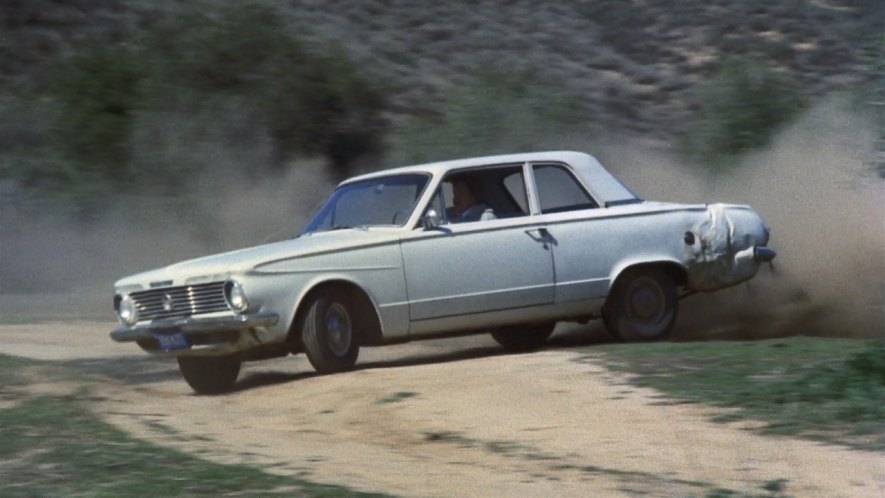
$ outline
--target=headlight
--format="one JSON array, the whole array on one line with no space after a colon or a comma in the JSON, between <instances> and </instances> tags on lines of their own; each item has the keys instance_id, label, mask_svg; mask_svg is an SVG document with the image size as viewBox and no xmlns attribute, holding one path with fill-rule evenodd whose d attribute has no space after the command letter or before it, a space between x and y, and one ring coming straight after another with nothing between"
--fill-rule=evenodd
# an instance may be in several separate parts
<instances>
[{"instance_id":1,"label":"headlight","mask_svg":"<svg viewBox=\"0 0 885 498\"><path fill-rule=\"evenodd\" d=\"M119 320L126 325L135 325L138 321L138 311L134 301L133 301L129 295L121 296L118 295L115 299L115 306Z\"/></svg>"},{"instance_id":2,"label":"headlight","mask_svg":"<svg viewBox=\"0 0 885 498\"><path fill-rule=\"evenodd\" d=\"M244 290L241 284L235 280L231 279L225 283L224 293L227 304L235 313L242 313L246 311L249 304Z\"/></svg>"}]
</instances>

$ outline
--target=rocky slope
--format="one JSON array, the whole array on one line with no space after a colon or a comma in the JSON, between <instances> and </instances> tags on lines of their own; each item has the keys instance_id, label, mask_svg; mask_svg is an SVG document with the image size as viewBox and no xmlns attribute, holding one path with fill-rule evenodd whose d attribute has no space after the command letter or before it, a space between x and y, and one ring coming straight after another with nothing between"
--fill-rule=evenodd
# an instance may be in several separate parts
<instances>
[{"instance_id":1,"label":"rocky slope","mask_svg":"<svg viewBox=\"0 0 885 498\"><path fill-rule=\"evenodd\" d=\"M723 58L741 56L771 63L796 80L801 91L815 97L859 83L867 77L870 53L881 47L881 30L885 21L885 2L874 0L749 0L738 2L726 0L628 0L541 2L531 0L469 1L439 3L386 0L295 0L279 5L292 29L316 46L335 44L350 52L364 67L390 82L393 92L391 103L393 117L434 113L451 89L475 76L490 70L520 78L530 75L580 99L587 115L615 127L659 134L680 129L697 105L698 84L708 79ZM0 80L6 88L30 84L48 59L76 51L85 41L118 41L173 10L177 2L89 0L5 0L0 7ZM209 12L217 1L204 0Z\"/></svg>"}]
</instances>

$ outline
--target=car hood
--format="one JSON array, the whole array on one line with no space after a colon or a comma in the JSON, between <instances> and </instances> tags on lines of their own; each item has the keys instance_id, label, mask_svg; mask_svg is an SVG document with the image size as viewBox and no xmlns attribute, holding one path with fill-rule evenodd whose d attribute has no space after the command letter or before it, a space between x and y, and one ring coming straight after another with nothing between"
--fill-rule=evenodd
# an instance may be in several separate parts
<instances>
[{"instance_id":1,"label":"car hood","mask_svg":"<svg viewBox=\"0 0 885 498\"><path fill-rule=\"evenodd\" d=\"M399 238L398 231L379 229L344 229L303 235L294 239L211 255L181 262L162 268L133 275L117 281L114 287L130 289L167 286L223 280L235 273L247 272L264 263L284 259L295 258L340 251L358 249L373 245L396 242Z\"/></svg>"}]
</instances>

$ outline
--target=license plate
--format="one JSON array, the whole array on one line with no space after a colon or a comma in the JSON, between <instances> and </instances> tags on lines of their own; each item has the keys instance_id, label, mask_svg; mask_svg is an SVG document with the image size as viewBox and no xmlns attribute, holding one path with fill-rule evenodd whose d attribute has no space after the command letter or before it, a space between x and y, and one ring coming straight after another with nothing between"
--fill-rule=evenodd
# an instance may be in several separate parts
<instances>
[{"instance_id":1,"label":"license plate","mask_svg":"<svg viewBox=\"0 0 885 498\"><path fill-rule=\"evenodd\" d=\"M158 342L161 350L168 351L190 348L190 345L183 333L174 333L172 334L154 334L154 335Z\"/></svg>"}]
</instances>

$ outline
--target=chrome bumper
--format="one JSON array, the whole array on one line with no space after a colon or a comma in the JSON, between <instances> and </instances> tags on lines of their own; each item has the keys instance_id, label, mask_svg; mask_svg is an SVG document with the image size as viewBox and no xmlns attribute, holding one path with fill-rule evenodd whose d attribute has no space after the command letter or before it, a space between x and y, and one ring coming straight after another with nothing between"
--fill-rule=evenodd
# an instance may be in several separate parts
<instances>
[{"instance_id":1,"label":"chrome bumper","mask_svg":"<svg viewBox=\"0 0 885 498\"><path fill-rule=\"evenodd\" d=\"M116 342L132 342L144 339L153 339L155 333L161 333L182 332L188 335L215 334L221 332L226 332L249 329L255 327L263 327L275 325L280 317L274 313L261 313L256 315L203 318L188 317L184 318L171 318L154 320L149 323L133 326L135 327L122 326L115 329L110 333L110 337Z\"/></svg>"}]
</instances>

